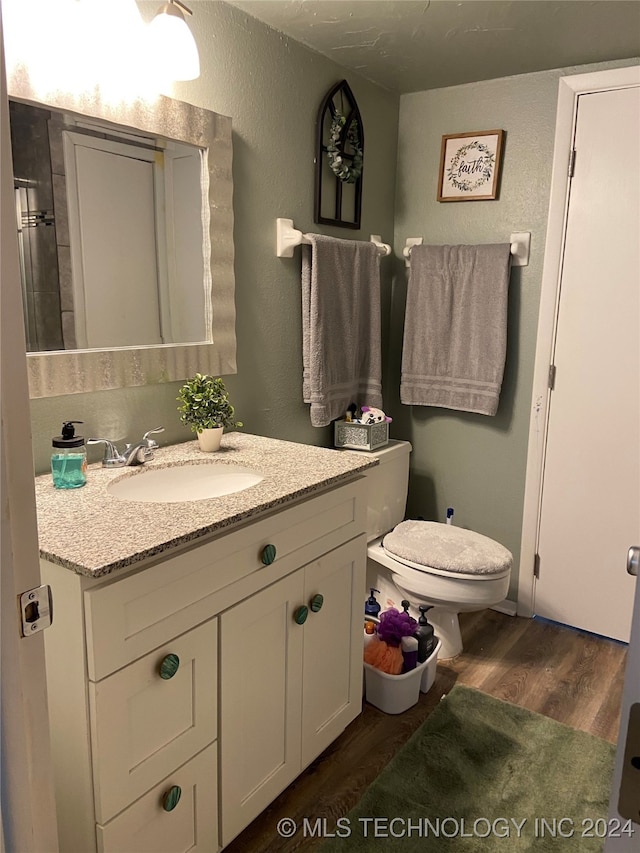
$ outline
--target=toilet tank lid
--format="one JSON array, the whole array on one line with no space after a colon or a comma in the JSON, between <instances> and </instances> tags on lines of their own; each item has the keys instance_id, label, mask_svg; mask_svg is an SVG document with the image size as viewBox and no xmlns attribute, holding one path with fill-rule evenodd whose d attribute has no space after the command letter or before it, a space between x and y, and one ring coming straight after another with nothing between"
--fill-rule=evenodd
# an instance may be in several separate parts
<instances>
[{"instance_id":1,"label":"toilet tank lid","mask_svg":"<svg viewBox=\"0 0 640 853\"><path fill-rule=\"evenodd\" d=\"M381 464L390 456L405 454L410 454L412 450L412 446L410 442L406 441L392 439L384 446L371 451L363 450L356 450L350 449L345 452L355 453L370 457L378 457Z\"/></svg>"},{"instance_id":2,"label":"toilet tank lid","mask_svg":"<svg viewBox=\"0 0 640 853\"><path fill-rule=\"evenodd\" d=\"M392 556L443 571L482 575L497 574L511 568L513 559L511 552L495 541L483 535L460 527L434 522L410 520L402 522L383 538L383 549Z\"/></svg>"}]
</instances>

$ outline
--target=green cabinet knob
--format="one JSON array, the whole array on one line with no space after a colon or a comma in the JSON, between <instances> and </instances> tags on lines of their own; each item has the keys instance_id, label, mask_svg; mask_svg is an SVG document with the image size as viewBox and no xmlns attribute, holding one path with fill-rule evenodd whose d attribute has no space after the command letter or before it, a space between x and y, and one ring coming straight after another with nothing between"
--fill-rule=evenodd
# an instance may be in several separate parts
<instances>
[{"instance_id":1,"label":"green cabinet knob","mask_svg":"<svg viewBox=\"0 0 640 853\"><path fill-rule=\"evenodd\" d=\"M181 796L181 788L178 786L173 786L163 795L162 802L163 809L168 812L173 810L177 806Z\"/></svg>"},{"instance_id":2,"label":"green cabinet knob","mask_svg":"<svg viewBox=\"0 0 640 853\"><path fill-rule=\"evenodd\" d=\"M323 595L318 593L313 596L310 602L310 608L312 612L319 612L323 605L324 599Z\"/></svg>"},{"instance_id":3,"label":"green cabinet knob","mask_svg":"<svg viewBox=\"0 0 640 853\"><path fill-rule=\"evenodd\" d=\"M172 678L178 670L180 661L178 656L174 654L169 654L160 663L159 673L161 678L167 680Z\"/></svg>"},{"instance_id":4,"label":"green cabinet knob","mask_svg":"<svg viewBox=\"0 0 640 853\"><path fill-rule=\"evenodd\" d=\"M269 565L273 563L276 557L276 547L272 544L268 544L263 548L261 560L264 565Z\"/></svg>"},{"instance_id":5,"label":"green cabinet knob","mask_svg":"<svg viewBox=\"0 0 640 853\"><path fill-rule=\"evenodd\" d=\"M305 624L309 612L307 606L301 605L296 611L294 615L295 622L299 625Z\"/></svg>"}]
</instances>

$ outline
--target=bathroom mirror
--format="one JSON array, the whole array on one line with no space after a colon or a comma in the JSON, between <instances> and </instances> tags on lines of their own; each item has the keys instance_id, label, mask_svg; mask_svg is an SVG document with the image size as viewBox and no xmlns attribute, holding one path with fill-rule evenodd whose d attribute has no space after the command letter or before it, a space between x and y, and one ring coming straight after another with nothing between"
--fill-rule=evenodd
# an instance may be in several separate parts
<instances>
[{"instance_id":1,"label":"bathroom mirror","mask_svg":"<svg viewBox=\"0 0 640 853\"><path fill-rule=\"evenodd\" d=\"M29 87L13 80L10 88L15 190L31 398L181 380L198 371L222 375L236 372L233 242L231 119L166 97L113 106L94 98L55 95L44 103L33 98Z\"/></svg>"}]
</instances>

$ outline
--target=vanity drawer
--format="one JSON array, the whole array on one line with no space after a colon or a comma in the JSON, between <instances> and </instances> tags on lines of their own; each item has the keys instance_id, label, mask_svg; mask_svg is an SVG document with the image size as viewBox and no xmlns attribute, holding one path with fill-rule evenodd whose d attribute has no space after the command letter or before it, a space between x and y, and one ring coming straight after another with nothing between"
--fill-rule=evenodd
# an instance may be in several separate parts
<instances>
[{"instance_id":1,"label":"vanity drawer","mask_svg":"<svg viewBox=\"0 0 640 853\"><path fill-rule=\"evenodd\" d=\"M97 824L98 853L143 853L175 853L182 850L191 853L214 853L219 850L217 790L217 745L213 744L172 774L106 825ZM166 812L164 804L167 793L177 787L181 790L180 798L175 808Z\"/></svg>"},{"instance_id":2,"label":"vanity drawer","mask_svg":"<svg viewBox=\"0 0 640 853\"><path fill-rule=\"evenodd\" d=\"M96 681L248 596L300 566L362 533L365 528L365 479L361 478L234 530L215 539L138 572L84 591L84 602L87 637L87 663L90 680ZM270 555L265 555L266 545L275 545L275 560L265 565Z\"/></svg>"},{"instance_id":3,"label":"vanity drawer","mask_svg":"<svg viewBox=\"0 0 640 853\"><path fill-rule=\"evenodd\" d=\"M217 671L218 619L212 619L98 683L89 683L94 789L97 822L104 823L217 738Z\"/></svg>"}]
</instances>

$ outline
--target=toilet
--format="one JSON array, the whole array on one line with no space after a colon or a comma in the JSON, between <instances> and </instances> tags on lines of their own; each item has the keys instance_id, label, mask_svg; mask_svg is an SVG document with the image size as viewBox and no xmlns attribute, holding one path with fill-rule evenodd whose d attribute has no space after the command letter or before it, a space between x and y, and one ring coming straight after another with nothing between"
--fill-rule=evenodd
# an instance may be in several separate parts
<instances>
[{"instance_id":1,"label":"toilet","mask_svg":"<svg viewBox=\"0 0 640 853\"><path fill-rule=\"evenodd\" d=\"M399 609L398 592L416 608L422 603L431 607L427 615L441 641L440 659L453 657L463 651L458 616L460 612L485 609L502 602L508 591L513 556L507 549L490 538L454 525L425 521L404 521L408 488L410 442L390 441L385 447L365 454L378 456L379 465L366 470L363 475L367 478L367 528L368 540L367 581L369 586L379 589L386 598L379 600L384 610L391 600Z\"/></svg>"}]
</instances>

